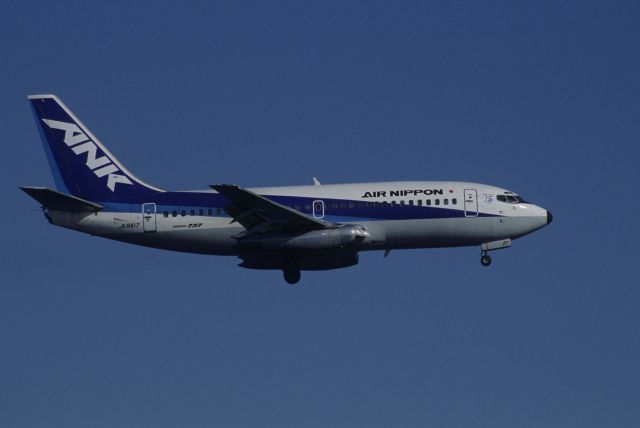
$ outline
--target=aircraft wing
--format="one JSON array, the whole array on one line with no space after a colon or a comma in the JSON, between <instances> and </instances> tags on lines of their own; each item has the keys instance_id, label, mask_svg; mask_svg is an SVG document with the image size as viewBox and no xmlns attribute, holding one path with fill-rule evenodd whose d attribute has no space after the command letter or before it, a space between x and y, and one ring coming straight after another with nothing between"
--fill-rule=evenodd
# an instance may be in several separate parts
<instances>
[{"instance_id":1,"label":"aircraft wing","mask_svg":"<svg viewBox=\"0 0 640 428\"><path fill-rule=\"evenodd\" d=\"M312 217L268 199L260 195L234 185L222 184L210 186L230 201L228 205L224 207L225 211L237 222L247 229L248 233L267 232L301 232L339 227L336 224Z\"/></svg>"}]
</instances>

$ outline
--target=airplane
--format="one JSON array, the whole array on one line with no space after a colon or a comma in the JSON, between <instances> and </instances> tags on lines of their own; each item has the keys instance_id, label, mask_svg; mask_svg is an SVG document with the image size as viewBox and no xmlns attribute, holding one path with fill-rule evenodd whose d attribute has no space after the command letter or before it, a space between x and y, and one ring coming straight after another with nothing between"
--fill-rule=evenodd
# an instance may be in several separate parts
<instances>
[{"instance_id":1,"label":"airplane","mask_svg":"<svg viewBox=\"0 0 640 428\"><path fill-rule=\"evenodd\" d=\"M510 247L513 240L531 233L551 223L554 218L549 211L526 201L518 194L498 187L470 182L440 181L409 181L323 185L314 176L313 185L301 186L246 188L231 184L212 184L208 189L191 191L167 191L150 185L133 175L91 132L56 95L30 95L28 97L54 179L55 188L25 186L20 188L39 203L47 220L54 225L101 237L138 245L182 252L239 257L243 269L283 270L284 280L290 284L297 284L304 270L329 270L357 265L360 251L384 251L385 258L391 250L467 246L480 246L482 265L489 266L492 262L489 252Z\"/></svg>"}]
</instances>

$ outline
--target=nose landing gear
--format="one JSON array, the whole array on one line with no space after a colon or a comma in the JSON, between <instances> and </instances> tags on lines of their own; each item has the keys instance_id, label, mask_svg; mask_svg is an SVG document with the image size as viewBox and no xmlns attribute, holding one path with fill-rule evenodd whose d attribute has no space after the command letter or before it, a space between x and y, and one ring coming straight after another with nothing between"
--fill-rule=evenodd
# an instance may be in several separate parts
<instances>
[{"instance_id":1,"label":"nose landing gear","mask_svg":"<svg viewBox=\"0 0 640 428\"><path fill-rule=\"evenodd\" d=\"M490 265L492 261L491 257L485 252L481 257L481 259L480 260L482 265L486 267Z\"/></svg>"},{"instance_id":2,"label":"nose landing gear","mask_svg":"<svg viewBox=\"0 0 640 428\"><path fill-rule=\"evenodd\" d=\"M482 265L486 267L492 264L492 260L488 253L489 251L493 251L510 247L511 245L511 239L506 239L481 244L481 251L482 251L480 260Z\"/></svg>"}]
</instances>

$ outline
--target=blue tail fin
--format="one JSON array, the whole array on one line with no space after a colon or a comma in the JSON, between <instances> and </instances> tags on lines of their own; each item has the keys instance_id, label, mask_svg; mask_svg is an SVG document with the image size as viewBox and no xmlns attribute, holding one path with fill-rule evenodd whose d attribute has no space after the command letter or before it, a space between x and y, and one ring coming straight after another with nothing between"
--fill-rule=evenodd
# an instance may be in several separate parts
<instances>
[{"instance_id":1,"label":"blue tail fin","mask_svg":"<svg viewBox=\"0 0 640 428\"><path fill-rule=\"evenodd\" d=\"M162 191L149 185L138 179L123 166L55 95L33 95L28 97L30 101L58 190L91 201L104 201L135 198Z\"/></svg>"}]
</instances>

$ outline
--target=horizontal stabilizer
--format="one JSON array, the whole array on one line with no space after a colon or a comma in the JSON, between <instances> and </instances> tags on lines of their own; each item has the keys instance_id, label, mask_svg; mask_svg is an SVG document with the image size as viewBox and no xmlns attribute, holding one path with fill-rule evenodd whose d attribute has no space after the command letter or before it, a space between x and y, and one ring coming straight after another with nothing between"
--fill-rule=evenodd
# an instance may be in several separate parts
<instances>
[{"instance_id":1,"label":"horizontal stabilizer","mask_svg":"<svg viewBox=\"0 0 640 428\"><path fill-rule=\"evenodd\" d=\"M95 212L101 210L103 206L83 199L62 193L43 187L26 187L19 187L22 190L38 202L44 207L51 210L61 211L84 212Z\"/></svg>"}]
</instances>

